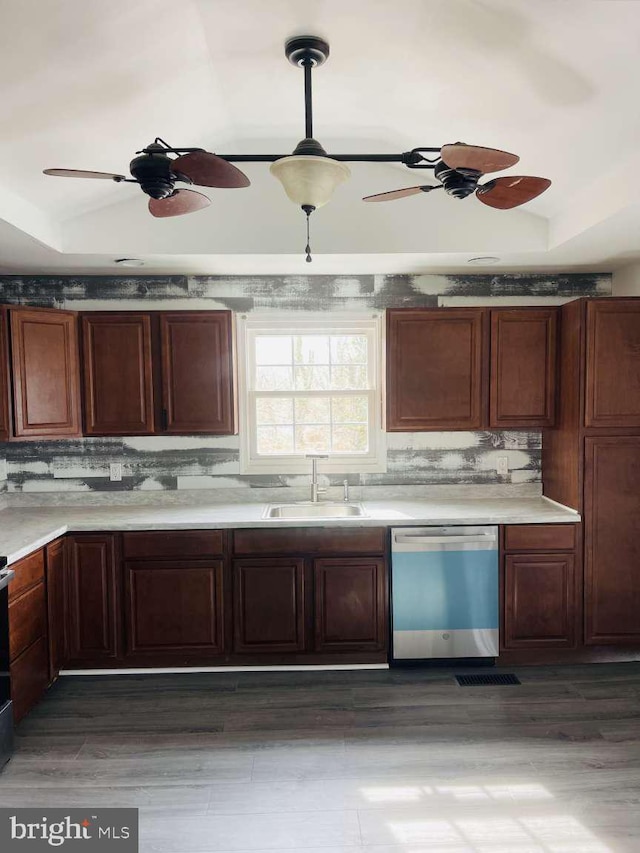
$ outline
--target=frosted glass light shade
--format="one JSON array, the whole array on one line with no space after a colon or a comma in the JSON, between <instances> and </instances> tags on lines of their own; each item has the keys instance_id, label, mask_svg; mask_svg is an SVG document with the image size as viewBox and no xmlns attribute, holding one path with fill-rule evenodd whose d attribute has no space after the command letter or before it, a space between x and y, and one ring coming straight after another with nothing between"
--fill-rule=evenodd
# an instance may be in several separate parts
<instances>
[{"instance_id":1,"label":"frosted glass light shade","mask_svg":"<svg viewBox=\"0 0 640 853\"><path fill-rule=\"evenodd\" d=\"M307 155L294 155L279 159L273 163L270 168L271 173L281 182L289 199L300 206L308 205L318 209L327 203L338 185L350 177L350 170L344 163L327 157Z\"/></svg>"}]
</instances>

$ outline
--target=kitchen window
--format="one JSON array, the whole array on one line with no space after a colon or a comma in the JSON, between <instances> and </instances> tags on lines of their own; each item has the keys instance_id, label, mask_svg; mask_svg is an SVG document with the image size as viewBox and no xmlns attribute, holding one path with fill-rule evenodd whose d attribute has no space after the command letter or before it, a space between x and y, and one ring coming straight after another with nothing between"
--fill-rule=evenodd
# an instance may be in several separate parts
<instances>
[{"instance_id":1,"label":"kitchen window","mask_svg":"<svg viewBox=\"0 0 640 853\"><path fill-rule=\"evenodd\" d=\"M376 314L333 316L328 313L310 316L241 315L238 321L240 401L241 473L308 473L310 466L306 454L322 454L330 457L321 463L323 473L384 471L386 463L385 435L382 428L382 318Z\"/></svg>"}]
</instances>

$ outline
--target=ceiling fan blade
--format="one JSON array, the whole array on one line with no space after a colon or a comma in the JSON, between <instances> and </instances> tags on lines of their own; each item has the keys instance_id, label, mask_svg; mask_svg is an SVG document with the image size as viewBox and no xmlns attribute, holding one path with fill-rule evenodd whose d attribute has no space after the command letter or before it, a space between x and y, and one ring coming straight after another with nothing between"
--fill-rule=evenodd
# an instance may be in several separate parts
<instances>
[{"instance_id":1,"label":"ceiling fan blade","mask_svg":"<svg viewBox=\"0 0 640 853\"><path fill-rule=\"evenodd\" d=\"M127 180L124 175L94 171L67 169L61 169L54 168L42 170L45 175L76 178L103 179L117 181L117 182Z\"/></svg>"},{"instance_id":2,"label":"ceiling fan blade","mask_svg":"<svg viewBox=\"0 0 640 853\"><path fill-rule=\"evenodd\" d=\"M173 191L172 195L162 199L158 199L150 198L148 205L149 212L155 217L162 218L182 215L202 209L210 205L210 201L208 197L201 193L192 190L184 189L179 189Z\"/></svg>"},{"instance_id":3,"label":"ceiling fan blade","mask_svg":"<svg viewBox=\"0 0 640 853\"><path fill-rule=\"evenodd\" d=\"M467 145L462 143L444 145L441 150L441 157L445 164L453 169L466 168L475 170L484 173L498 171L508 168L516 164L520 158L516 155L500 150L476 146Z\"/></svg>"},{"instance_id":4,"label":"ceiling fan blade","mask_svg":"<svg viewBox=\"0 0 640 853\"><path fill-rule=\"evenodd\" d=\"M510 209L526 203L538 196L551 185L551 181L545 178L528 176L509 176L495 179L479 187L476 191L477 198L486 205L498 209Z\"/></svg>"},{"instance_id":5,"label":"ceiling fan blade","mask_svg":"<svg viewBox=\"0 0 640 853\"><path fill-rule=\"evenodd\" d=\"M380 202L393 200L428 192L434 189L441 188L442 185L428 185L409 187L387 192L380 193L364 197L362 201L369 202Z\"/></svg>"},{"instance_id":6,"label":"ceiling fan blade","mask_svg":"<svg viewBox=\"0 0 640 853\"><path fill-rule=\"evenodd\" d=\"M212 153L204 151L197 151L180 156L172 161L171 168L176 173L184 175L195 185L222 188L240 188L250 186L250 181L246 175L232 164Z\"/></svg>"}]
</instances>

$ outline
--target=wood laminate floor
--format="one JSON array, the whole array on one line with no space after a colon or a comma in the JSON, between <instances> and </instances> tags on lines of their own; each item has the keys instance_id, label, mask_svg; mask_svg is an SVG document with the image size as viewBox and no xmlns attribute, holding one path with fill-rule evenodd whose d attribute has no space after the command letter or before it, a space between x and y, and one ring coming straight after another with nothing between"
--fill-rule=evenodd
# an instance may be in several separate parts
<instances>
[{"instance_id":1,"label":"wood laminate floor","mask_svg":"<svg viewBox=\"0 0 640 853\"><path fill-rule=\"evenodd\" d=\"M548 668L515 668L522 686L460 688L449 670L156 675L62 678L17 729L17 753L0 777L0 806L134 806L140 809L141 851L164 853L283 853L434 853L603 853L640 850L640 663Z\"/></svg>"}]
</instances>

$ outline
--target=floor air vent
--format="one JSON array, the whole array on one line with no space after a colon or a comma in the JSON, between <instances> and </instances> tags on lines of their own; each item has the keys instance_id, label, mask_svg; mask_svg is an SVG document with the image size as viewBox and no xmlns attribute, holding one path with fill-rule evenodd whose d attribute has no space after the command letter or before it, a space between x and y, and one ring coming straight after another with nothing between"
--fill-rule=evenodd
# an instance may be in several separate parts
<instances>
[{"instance_id":1,"label":"floor air vent","mask_svg":"<svg viewBox=\"0 0 640 853\"><path fill-rule=\"evenodd\" d=\"M467 686L473 686L496 685L500 686L507 685L520 685L521 683L515 674L482 674L460 675L455 676L459 685L464 687Z\"/></svg>"}]
</instances>

